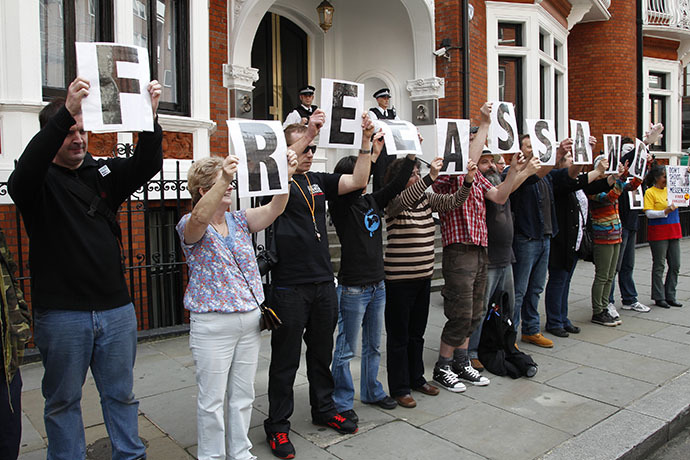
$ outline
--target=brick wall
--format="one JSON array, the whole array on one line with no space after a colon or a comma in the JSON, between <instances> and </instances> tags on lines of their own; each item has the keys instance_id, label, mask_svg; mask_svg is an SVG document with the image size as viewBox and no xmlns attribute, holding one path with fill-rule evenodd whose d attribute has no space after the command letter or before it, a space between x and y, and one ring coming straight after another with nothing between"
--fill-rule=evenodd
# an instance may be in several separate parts
<instances>
[{"instance_id":1,"label":"brick wall","mask_svg":"<svg viewBox=\"0 0 690 460\"><path fill-rule=\"evenodd\" d=\"M227 47L228 33L227 27L228 9L226 0L209 0L209 54L210 62L209 66L210 74L210 117L217 123L217 129L210 139L211 155L228 155L228 136L226 120L228 119L228 91L223 85L223 64L228 62L228 51Z\"/></svg>"},{"instance_id":2,"label":"brick wall","mask_svg":"<svg viewBox=\"0 0 690 460\"><path fill-rule=\"evenodd\" d=\"M574 119L590 121L591 132L601 143L603 133L615 133L635 137L637 120L637 80L636 15L634 1L613 1L609 9L612 18L608 21L578 24L571 30L568 41L569 118Z\"/></svg>"}]
</instances>

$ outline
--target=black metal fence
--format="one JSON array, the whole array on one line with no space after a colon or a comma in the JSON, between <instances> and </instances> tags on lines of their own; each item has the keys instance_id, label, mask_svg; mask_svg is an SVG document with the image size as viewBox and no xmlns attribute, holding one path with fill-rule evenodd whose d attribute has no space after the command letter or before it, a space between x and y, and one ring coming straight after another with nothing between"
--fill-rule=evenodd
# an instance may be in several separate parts
<instances>
[{"instance_id":1,"label":"black metal fence","mask_svg":"<svg viewBox=\"0 0 690 460\"><path fill-rule=\"evenodd\" d=\"M190 200L182 195L187 190L186 171L182 174L177 160L174 179L166 179L163 171L138 190L122 205L118 214L122 231L124 273L137 314L140 329L148 330L183 324L187 317L182 303L187 277L187 269L175 227L180 218L191 209ZM16 208L13 213L15 222L4 224L4 229L19 268L18 278L30 301L30 270L28 264L28 243L19 212ZM114 156L127 157L133 153L133 144L118 144L114 150ZM7 183L0 183L0 195L7 195Z\"/></svg>"}]
</instances>

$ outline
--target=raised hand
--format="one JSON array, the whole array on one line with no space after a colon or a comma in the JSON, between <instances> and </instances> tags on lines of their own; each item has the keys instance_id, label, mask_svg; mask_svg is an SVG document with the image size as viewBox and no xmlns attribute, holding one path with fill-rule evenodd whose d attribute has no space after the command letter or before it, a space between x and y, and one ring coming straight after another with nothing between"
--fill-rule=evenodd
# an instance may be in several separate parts
<instances>
[{"instance_id":1,"label":"raised hand","mask_svg":"<svg viewBox=\"0 0 690 460\"><path fill-rule=\"evenodd\" d=\"M154 116L156 115L159 104L162 91L162 87L156 79L148 83L147 89L151 97L151 101L152 109Z\"/></svg>"},{"instance_id":2,"label":"raised hand","mask_svg":"<svg viewBox=\"0 0 690 460\"><path fill-rule=\"evenodd\" d=\"M311 116L307 125L307 132L311 139L317 136L320 130L323 126L325 122L325 113L321 110L317 108Z\"/></svg>"},{"instance_id":3,"label":"raised hand","mask_svg":"<svg viewBox=\"0 0 690 460\"><path fill-rule=\"evenodd\" d=\"M604 174L605 172L609 167L609 161L607 157L606 157L599 161L596 168L597 170L600 174Z\"/></svg>"},{"instance_id":4,"label":"raised hand","mask_svg":"<svg viewBox=\"0 0 690 460\"><path fill-rule=\"evenodd\" d=\"M373 162L376 162L378 158L381 153L385 143L384 138L384 132L380 129L373 135L372 159Z\"/></svg>"},{"instance_id":5,"label":"raised hand","mask_svg":"<svg viewBox=\"0 0 690 460\"><path fill-rule=\"evenodd\" d=\"M567 153L572 151L573 141L571 138L567 138L560 142L560 143L557 150L557 154L560 155L564 155Z\"/></svg>"},{"instance_id":6,"label":"raised hand","mask_svg":"<svg viewBox=\"0 0 690 460\"><path fill-rule=\"evenodd\" d=\"M239 159L236 155L229 155L223 160L222 171L223 177L229 182L233 180L238 167Z\"/></svg>"},{"instance_id":7,"label":"raised hand","mask_svg":"<svg viewBox=\"0 0 690 460\"><path fill-rule=\"evenodd\" d=\"M468 159L467 168L468 171L465 177L465 181L468 182L473 182L477 171L478 169L477 165L472 159Z\"/></svg>"},{"instance_id":8,"label":"raised hand","mask_svg":"<svg viewBox=\"0 0 690 460\"><path fill-rule=\"evenodd\" d=\"M432 180L435 181L439 174L443 166L443 158L441 157L437 157L431 162L430 167L430 172L429 174Z\"/></svg>"},{"instance_id":9,"label":"raised hand","mask_svg":"<svg viewBox=\"0 0 690 460\"><path fill-rule=\"evenodd\" d=\"M493 103L491 102L485 102L481 108L480 111L480 123L490 124L491 119L490 116L492 109Z\"/></svg>"},{"instance_id":10,"label":"raised hand","mask_svg":"<svg viewBox=\"0 0 690 460\"><path fill-rule=\"evenodd\" d=\"M81 77L77 77L73 82L71 82L68 88L67 95L65 102L65 106L69 113L73 117L81 113L82 109L81 108L82 101L89 93L90 84L89 81Z\"/></svg>"},{"instance_id":11,"label":"raised hand","mask_svg":"<svg viewBox=\"0 0 690 460\"><path fill-rule=\"evenodd\" d=\"M297 155L296 154L292 149L288 149L287 153L288 173L288 180L290 180L295 173L298 165Z\"/></svg>"},{"instance_id":12,"label":"raised hand","mask_svg":"<svg viewBox=\"0 0 690 460\"><path fill-rule=\"evenodd\" d=\"M376 128L374 123L369 117L368 113L364 112L362 115L362 125L363 135L365 139L370 139L374 132Z\"/></svg>"}]
</instances>

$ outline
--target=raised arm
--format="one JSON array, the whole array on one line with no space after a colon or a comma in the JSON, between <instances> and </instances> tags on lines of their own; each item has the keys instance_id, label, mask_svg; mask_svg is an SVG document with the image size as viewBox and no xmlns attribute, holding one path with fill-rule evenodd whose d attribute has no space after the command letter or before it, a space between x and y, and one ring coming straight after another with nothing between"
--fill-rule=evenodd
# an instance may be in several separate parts
<instances>
[{"instance_id":1,"label":"raised arm","mask_svg":"<svg viewBox=\"0 0 690 460\"><path fill-rule=\"evenodd\" d=\"M373 121L372 122L367 114L362 114L362 145L352 174L344 174L340 177L338 185L338 194L343 195L353 191L362 189L366 187L368 182L371 164L371 136L373 135L375 128Z\"/></svg>"},{"instance_id":2,"label":"raised arm","mask_svg":"<svg viewBox=\"0 0 690 460\"><path fill-rule=\"evenodd\" d=\"M386 208L386 215L389 217L395 217L401 212L412 207L421 197L424 192L437 178L443 163L442 158L436 158L431 164L430 173L410 186L405 189L401 193L391 200Z\"/></svg>"},{"instance_id":3,"label":"raised arm","mask_svg":"<svg viewBox=\"0 0 690 460\"><path fill-rule=\"evenodd\" d=\"M461 206L462 206L468 197L473 185L474 179L478 168L477 167L473 160L469 159L467 167L468 171L463 180L462 186L453 194L444 194L432 193L428 194L430 205L432 211L441 213L448 212Z\"/></svg>"},{"instance_id":4,"label":"raised arm","mask_svg":"<svg viewBox=\"0 0 690 460\"><path fill-rule=\"evenodd\" d=\"M249 229L252 233L260 231L271 225L278 216L283 213L290 197L289 189L287 193L276 196L267 204L254 208L247 209L246 213L246 217ZM298 163L296 153L292 150L288 150L287 154L288 168L288 188L292 183L292 177L295 172Z\"/></svg>"},{"instance_id":5,"label":"raised arm","mask_svg":"<svg viewBox=\"0 0 690 460\"><path fill-rule=\"evenodd\" d=\"M490 116L492 108L492 103L486 101L480 110L480 125L474 139L470 145L469 158L478 164L485 145L491 120Z\"/></svg>"}]
</instances>

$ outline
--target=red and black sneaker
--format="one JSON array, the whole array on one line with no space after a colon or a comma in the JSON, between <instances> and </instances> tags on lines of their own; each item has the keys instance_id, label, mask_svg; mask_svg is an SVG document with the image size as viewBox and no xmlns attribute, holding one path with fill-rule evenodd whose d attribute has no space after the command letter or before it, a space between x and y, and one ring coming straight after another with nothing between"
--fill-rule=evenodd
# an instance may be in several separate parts
<instances>
[{"instance_id":1,"label":"red and black sneaker","mask_svg":"<svg viewBox=\"0 0 690 460\"><path fill-rule=\"evenodd\" d=\"M337 414L327 420L323 421L312 421L316 425L327 426L332 428L336 431L342 434L352 434L358 432L358 427L356 423L344 417L340 414Z\"/></svg>"},{"instance_id":2,"label":"red and black sneaker","mask_svg":"<svg viewBox=\"0 0 690 460\"><path fill-rule=\"evenodd\" d=\"M291 459L295 457L295 449L288 437L288 433L284 432L276 432L267 436L267 441L274 456L283 459Z\"/></svg>"}]
</instances>

